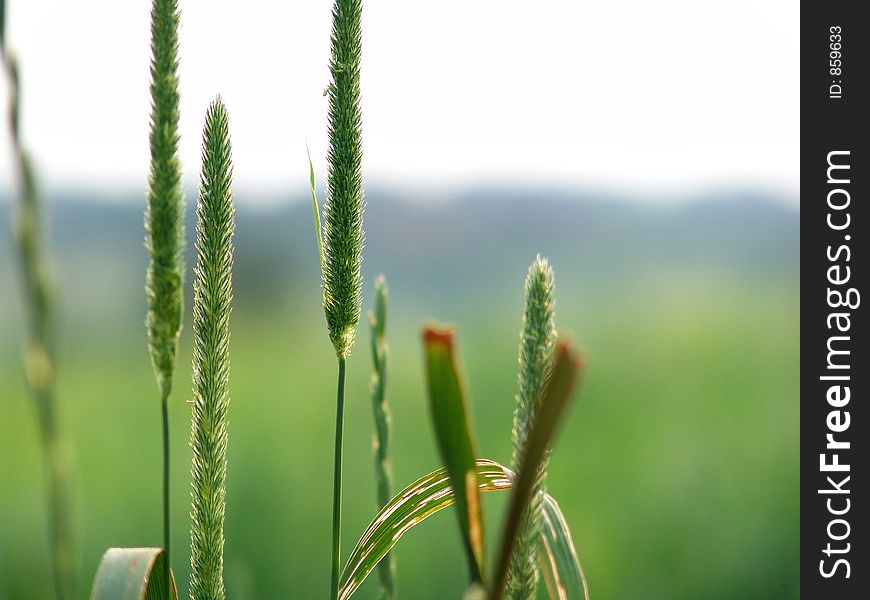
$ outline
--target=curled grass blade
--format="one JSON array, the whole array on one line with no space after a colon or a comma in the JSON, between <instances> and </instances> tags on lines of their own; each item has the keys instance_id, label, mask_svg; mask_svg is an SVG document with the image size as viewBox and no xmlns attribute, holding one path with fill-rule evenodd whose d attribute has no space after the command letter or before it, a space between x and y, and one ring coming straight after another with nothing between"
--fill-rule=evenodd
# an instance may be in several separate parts
<instances>
[{"instance_id":1,"label":"curled grass blade","mask_svg":"<svg viewBox=\"0 0 870 600\"><path fill-rule=\"evenodd\" d=\"M424 476L401 491L375 517L353 550L341 576L338 599L343 600L349 599L383 558L388 554L405 533L439 511L454 504L456 497L451 486L446 468L442 468ZM551 598L561 600L588 600L588 592L583 571L578 559L568 526L556 501L548 494L542 494L543 522L538 551L541 571ZM478 488L481 492L509 490L515 477L511 470L496 462L478 458L476 465ZM471 597L479 593L480 587L471 586L468 591Z\"/></svg>"},{"instance_id":2,"label":"curled grass blade","mask_svg":"<svg viewBox=\"0 0 870 600\"><path fill-rule=\"evenodd\" d=\"M538 546L538 559L540 570L550 598L560 600L588 600L589 596L584 573L580 564L567 523L556 501L548 494L543 493L542 498L542 519L540 536Z\"/></svg>"},{"instance_id":3,"label":"curled grass blade","mask_svg":"<svg viewBox=\"0 0 870 600\"><path fill-rule=\"evenodd\" d=\"M103 555L96 574L90 600L165 600L164 571L165 551L161 548L110 548ZM177 600L177 591L174 578L170 570L170 600Z\"/></svg>"},{"instance_id":4,"label":"curled grass blade","mask_svg":"<svg viewBox=\"0 0 870 600\"><path fill-rule=\"evenodd\" d=\"M446 467L442 468L423 477L401 491L379 512L360 539L350 556L340 579L339 596L341 600L349 598L383 558L406 532L432 515L454 503L456 499ZM477 488L483 492L510 489L512 473L499 463L479 458L476 462Z\"/></svg>"}]
</instances>

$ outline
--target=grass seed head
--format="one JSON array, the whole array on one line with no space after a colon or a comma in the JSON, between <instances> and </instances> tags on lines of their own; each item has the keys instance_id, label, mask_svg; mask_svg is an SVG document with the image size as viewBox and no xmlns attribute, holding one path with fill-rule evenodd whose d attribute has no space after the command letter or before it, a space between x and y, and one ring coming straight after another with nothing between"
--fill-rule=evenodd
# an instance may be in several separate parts
<instances>
[{"instance_id":1,"label":"grass seed head","mask_svg":"<svg viewBox=\"0 0 870 600\"><path fill-rule=\"evenodd\" d=\"M345 357L349 354L355 341L361 306L362 284L361 265L364 240L363 225L363 195L360 94L361 0L336 0L333 10L333 23L330 67L332 82L327 90L329 106L329 138L327 196L324 208L323 229L323 302L330 338L338 356Z\"/></svg>"},{"instance_id":2,"label":"grass seed head","mask_svg":"<svg viewBox=\"0 0 870 600\"><path fill-rule=\"evenodd\" d=\"M232 175L231 152L227 114L223 103L217 98L208 109L203 136L202 169L197 216L196 242L197 260L195 271L193 320L194 346L192 424L191 443L194 453L192 468L191 579L190 593L192 600L222 600L225 596L223 576L224 525L226 500L228 379L229 375L229 322L232 305L232 286L234 207L231 186Z\"/></svg>"},{"instance_id":3,"label":"grass seed head","mask_svg":"<svg viewBox=\"0 0 870 600\"><path fill-rule=\"evenodd\" d=\"M146 319L151 359L163 396L168 395L176 359L182 317L183 301L184 200L181 185L181 171L178 156L178 135L179 101L177 67L178 32L179 14L176 0L154 0L152 11L151 109L150 152L151 159L147 196L148 203L146 215L146 244L151 260L147 271L146 290L148 309Z\"/></svg>"},{"instance_id":4,"label":"grass seed head","mask_svg":"<svg viewBox=\"0 0 870 600\"><path fill-rule=\"evenodd\" d=\"M512 468L517 470L526 445L534 415L551 369L556 335L554 315L554 273L546 258L538 256L529 268L525 284L525 306L520 340L519 357L520 370L518 378L519 390L516 399L512 433L513 443ZM522 524L512 558L508 580L507 593L509 598L524 600L535 597L538 579L536 548L540 528L542 507L536 492L544 489L548 461L546 457L539 468L536 486Z\"/></svg>"}]
</instances>

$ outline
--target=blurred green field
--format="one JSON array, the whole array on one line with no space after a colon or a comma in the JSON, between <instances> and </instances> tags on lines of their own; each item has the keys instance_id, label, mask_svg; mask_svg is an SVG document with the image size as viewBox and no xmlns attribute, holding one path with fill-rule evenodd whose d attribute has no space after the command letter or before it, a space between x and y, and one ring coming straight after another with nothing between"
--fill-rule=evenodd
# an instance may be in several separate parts
<instances>
[{"instance_id":1,"label":"blurred green field","mask_svg":"<svg viewBox=\"0 0 870 600\"><path fill-rule=\"evenodd\" d=\"M751 261L726 267L660 260L653 269L579 269L556 249L557 323L585 348L589 363L579 394L554 450L549 488L564 509L595 598L692 599L799 598L799 315L798 276L793 264L761 268ZM292 291L254 293L243 272L237 278L239 301L232 325L232 360L225 574L230 598L322 598L328 582L335 365L318 303L317 280L307 271L293 274ZM104 302L98 318L66 319L60 341L59 396L75 474L74 517L79 563L78 597L85 598L100 556L108 546L160 545L160 467L159 404L144 343L140 306L119 291L120 307ZM533 256L494 265L500 281L487 289L469 273L448 280L449 293L427 294L410 274L392 278L389 260L384 269L391 282L391 317L387 335L392 354L390 394L395 430L393 453L396 483L402 485L439 466L423 394L419 326L426 317L457 323L481 451L485 457L508 462L524 269ZM0 359L0 596L5 600L50 598L42 468L34 414L20 374L14 327L4 329ZM368 396L368 333L364 329L349 362L345 449L345 557L375 511L371 450L372 419ZM408 534L397 546L400 596L424 600L460 597L467 576L453 513L444 511ZM190 332L187 319L172 408L174 568L183 590L187 582L189 463ZM492 542L505 500L489 493L485 501ZM138 286L144 271L138 261L119 270ZM374 578L359 591L359 598L374 598ZM92 274L89 285L99 287L100 277Z\"/></svg>"}]
</instances>

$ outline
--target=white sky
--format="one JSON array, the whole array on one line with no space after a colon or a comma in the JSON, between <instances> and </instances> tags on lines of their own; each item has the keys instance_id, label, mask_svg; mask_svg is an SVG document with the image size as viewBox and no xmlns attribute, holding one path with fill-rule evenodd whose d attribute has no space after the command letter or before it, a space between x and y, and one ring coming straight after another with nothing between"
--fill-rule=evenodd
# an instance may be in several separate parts
<instances>
[{"instance_id":1,"label":"white sky","mask_svg":"<svg viewBox=\"0 0 870 600\"><path fill-rule=\"evenodd\" d=\"M728 184L759 186L797 196L799 185L799 3L791 1L624 0L611 2L482 0L364 0L362 89L366 180L435 189L480 181L548 181L658 194ZM200 128L209 99L220 92L230 111L237 188L273 190L303 187L307 177L306 139L321 180L325 172L327 65L331 2L179 0L182 11L180 50L182 154L186 185L198 181ZM147 170L149 0L7 0L9 39L20 61L24 90L24 134L45 183L52 189L64 187L113 189L119 185L144 188ZM0 181L9 186L9 142L0 144Z\"/></svg>"}]
</instances>

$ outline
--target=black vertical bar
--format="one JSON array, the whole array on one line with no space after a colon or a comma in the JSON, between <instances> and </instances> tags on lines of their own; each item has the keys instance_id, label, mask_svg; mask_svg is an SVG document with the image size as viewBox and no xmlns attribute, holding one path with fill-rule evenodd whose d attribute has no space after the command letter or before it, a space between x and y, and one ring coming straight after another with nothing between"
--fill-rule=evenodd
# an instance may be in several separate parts
<instances>
[{"instance_id":1,"label":"black vertical bar","mask_svg":"<svg viewBox=\"0 0 870 600\"><path fill-rule=\"evenodd\" d=\"M867 51L870 23L858 13L867 6L858 2L828 2L818 1L801 4L801 297L801 587L804 598L835 599L870 598L870 535L866 529L870 483L866 467L867 455L870 364L866 352L868 333L861 295L868 268L865 237L870 235L868 203L868 129L870 106L867 82L870 71Z\"/></svg>"}]
</instances>

